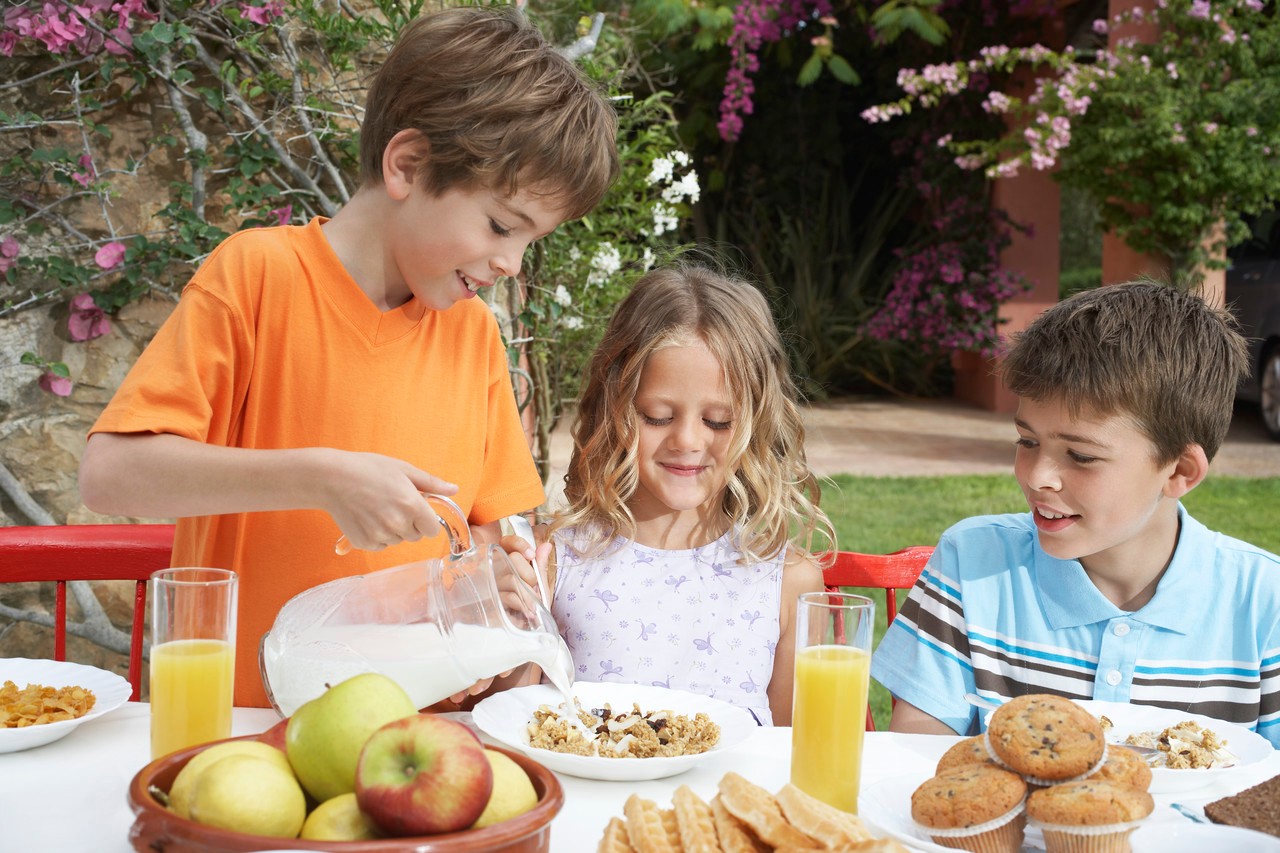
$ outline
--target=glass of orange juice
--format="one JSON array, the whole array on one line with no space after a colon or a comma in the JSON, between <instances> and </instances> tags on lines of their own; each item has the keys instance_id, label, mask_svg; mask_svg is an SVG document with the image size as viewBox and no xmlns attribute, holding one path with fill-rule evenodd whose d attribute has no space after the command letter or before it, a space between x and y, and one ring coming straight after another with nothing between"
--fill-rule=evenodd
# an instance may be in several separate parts
<instances>
[{"instance_id":1,"label":"glass of orange juice","mask_svg":"<svg viewBox=\"0 0 1280 853\"><path fill-rule=\"evenodd\" d=\"M238 586L235 572L215 568L189 567L165 569L151 575L149 595L152 603L149 697L151 716L151 754L154 759L183 748L230 737Z\"/></svg>"},{"instance_id":2,"label":"glass of orange juice","mask_svg":"<svg viewBox=\"0 0 1280 853\"><path fill-rule=\"evenodd\" d=\"M856 814L869 684L870 657L874 619L874 602L866 597L842 593L816 592L801 595L798 603L793 704L791 782L805 792L841 810Z\"/></svg>"}]
</instances>

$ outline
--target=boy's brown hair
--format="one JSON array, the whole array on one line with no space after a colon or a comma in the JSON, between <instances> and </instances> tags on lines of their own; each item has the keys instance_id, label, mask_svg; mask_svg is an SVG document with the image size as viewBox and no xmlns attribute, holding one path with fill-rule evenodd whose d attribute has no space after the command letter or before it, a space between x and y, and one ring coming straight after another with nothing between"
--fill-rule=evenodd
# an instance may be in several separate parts
<instances>
[{"instance_id":1,"label":"boy's brown hair","mask_svg":"<svg viewBox=\"0 0 1280 853\"><path fill-rule=\"evenodd\" d=\"M1230 314L1207 304L1199 295L1153 281L1137 281L1078 293L1045 311L1024 331L1015 335L999 369L1008 388L1017 395L1039 401L1060 400L1071 414L1128 415L1154 444L1157 465L1173 461L1192 443L1199 444L1212 461L1230 426L1235 388L1248 369L1247 345Z\"/></svg>"},{"instance_id":2,"label":"boy's brown hair","mask_svg":"<svg viewBox=\"0 0 1280 853\"><path fill-rule=\"evenodd\" d=\"M517 8L510 6L451 8L419 18L405 28L369 87L361 133L361 180L366 183L382 183L382 154L394 134L406 129L418 130L429 150L418 173L428 194L437 195L454 186L490 188L512 196L519 190L548 194L565 205L566 219L580 218L597 204L619 171L616 115L597 87L567 59L559 54Z\"/></svg>"}]
</instances>

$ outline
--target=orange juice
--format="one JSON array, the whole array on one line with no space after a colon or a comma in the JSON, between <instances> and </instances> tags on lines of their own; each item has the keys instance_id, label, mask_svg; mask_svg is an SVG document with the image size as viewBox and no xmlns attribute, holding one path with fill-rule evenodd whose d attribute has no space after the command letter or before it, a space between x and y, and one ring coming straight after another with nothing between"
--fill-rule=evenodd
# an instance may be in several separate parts
<instances>
[{"instance_id":1,"label":"orange juice","mask_svg":"<svg viewBox=\"0 0 1280 853\"><path fill-rule=\"evenodd\" d=\"M220 640L179 640L152 646L150 668L151 750L153 759L186 747L229 737L231 733L231 720L234 656L232 643Z\"/></svg>"},{"instance_id":2,"label":"orange juice","mask_svg":"<svg viewBox=\"0 0 1280 853\"><path fill-rule=\"evenodd\" d=\"M818 645L800 649L796 657L793 711L791 782L804 791L839 809L856 814L869 683L870 656L862 649L846 646Z\"/></svg>"}]
</instances>

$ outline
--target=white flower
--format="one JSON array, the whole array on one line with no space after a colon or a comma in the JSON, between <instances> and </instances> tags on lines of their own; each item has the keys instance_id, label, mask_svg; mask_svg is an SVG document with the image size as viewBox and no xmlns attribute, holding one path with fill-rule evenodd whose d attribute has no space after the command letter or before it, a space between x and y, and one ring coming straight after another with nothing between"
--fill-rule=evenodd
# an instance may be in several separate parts
<instances>
[{"instance_id":1,"label":"white flower","mask_svg":"<svg viewBox=\"0 0 1280 853\"><path fill-rule=\"evenodd\" d=\"M672 151L671 159L675 162L674 163L682 167L688 166L691 161L689 155L685 152L681 150Z\"/></svg>"},{"instance_id":2,"label":"white flower","mask_svg":"<svg viewBox=\"0 0 1280 853\"><path fill-rule=\"evenodd\" d=\"M650 185L655 185L661 183L669 182L672 178L674 165L671 159L663 158L655 158L652 162L651 167L651 171L648 177L648 181Z\"/></svg>"},{"instance_id":3,"label":"white flower","mask_svg":"<svg viewBox=\"0 0 1280 853\"><path fill-rule=\"evenodd\" d=\"M581 249L575 245L570 247L568 254L570 261L575 262L579 261L582 256Z\"/></svg>"},{"instance_id":4,"label":"white flower","mask_svg":"<svg viewBox=\"0 0 1280 853\"><path fill-rule=\"evenodd\" d=\"M563 307L569 307L572 303L572 296L564 285L558 285L553 296L554 301Z\"/></svg>"},{"instance_id":5,"label":"white flower","mask_svg":"<svg viewBox=\"0 0 1280 853\"><path fill-rule=\"evenodd\" d=\"M621 267L621 259L620 252L608 241L600 243L590 265L596 270L608 274L616 273Z\"/></svg>"},{"instance_id":6,"label":"white flower","mask_svg":"<svg viewBox=\"0 0 1280 853\"><path fill-rule=\"evenodd\" d=\"M583 320L580 316L574 315L570 315L562 318L562 322L565 328L572 330L574 330L582 328L584 324Z\"/></svg>"},{"instance_id":7,"label":"white flower","mask_svg":"<svg viewBox=\"0 0 1280 853\"><path fill-rule=\"evenodd\" d=\"M644 269L647 270L651 269L654 263L654 256L651 249L646 246L642 252L641 261Z\"/></svg>"},{"instance_id":8,"label":"white flower","mask_svg":"<svg viewBox=\"0 0 1280 853\"><path fill-rule=\"evenodd\" d=\"M662 191L662 198L666 201L673 204L678 203L683 199L687 197L690 203L696 202L701 195L696 173L691 171L672 183L672 185Z\"/></svg>"},{"instance_id":9,"label":"white flower","mask_svg":"<svg viewBox=\"0 0 1280 853\"><path fill-rule=\"evenodd\" d=\"M610 243L606 241L599 244L592 258L590 265L592 269L587 278L587 285L599 285L605 283L610 277L621 269L622 262L620 252Z\"/></svg>"},{"instance_id":10,"label":"white flower","mask_svg":"<svg viewBox=\"0 0 1280 853\"><path fill-rule=\"evenodd\" d=\"M653 232L652 236L657 237L669 231L674 231L678 225L678 220L674 207L661 203L656 203L653 208Z\"/></svg>"}]
</instances>

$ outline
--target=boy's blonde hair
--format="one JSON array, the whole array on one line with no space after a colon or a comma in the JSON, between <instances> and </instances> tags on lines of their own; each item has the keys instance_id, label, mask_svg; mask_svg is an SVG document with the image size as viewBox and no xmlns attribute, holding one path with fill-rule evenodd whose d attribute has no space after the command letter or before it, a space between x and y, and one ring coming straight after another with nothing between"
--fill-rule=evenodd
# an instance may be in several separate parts
<instances>
[{"instance_id":1,"label":"boy's blonde hair","mask_svg":"<svg viewBox=\"0 0 1280 853\"><path fill-rule=\"evenodd\" d=\"M638 487L637 455L639 415L634 404L642 371L650 355L660 348L697 339L704 343L722 365L734 421L726 463L733 473L724 494L723 510L727 520L740 531L738 547L754 562L777 555L788 543L809 554L815 530L834 543L834 534L826 514L818 507L820 488L805 459L803 424L785 350L763 294L749 283L730 278L703 265L683 262L646 273L615 309L603 338L592 357L573 432L574 449L565 478L568 509L556 516L551 530L572 525L581 531L587 553L598 553L616 536L634 538L635 523L627 504Z\"/></svg>"},{"instance_id":2,"label":"boy's blonde hair","mask_svg":"<svg viewBox=\"0 0 1280 853\"><path fill-rule=\"evenodd\" d=\"M419 18L406 26L369 87L360 139L362 183L381 184L383 151L396 133L409 128L419 132L427 150L418 175L428 193L435 196L455 186L490 188L510 196L521 189L553 196L564 208L566 219L576 219L595 207L619 172L616 115L597 87L552 47L516 7L509 6L451 8Z\"/></svg>"},{"instance_id":3,"label":"boy's blonde hair","mask_svg":"<svg viewBox=\"0 0 1280 853\"><path fill-rule=\"evenodd\" d=\"M1048 309L1024 331L1014 336L999 370L1012 393L1038 401L1060 400L1071 414L1128 415L1152 442L1157 465L1172 463L1190 444L1199 444L1212 461L1230 426L1235 388L1247 371L1247 345L1230 314L1207 304L1199 295L1153 281L1137 281L1078 293Z\"/></svg>"}]
</instances>

